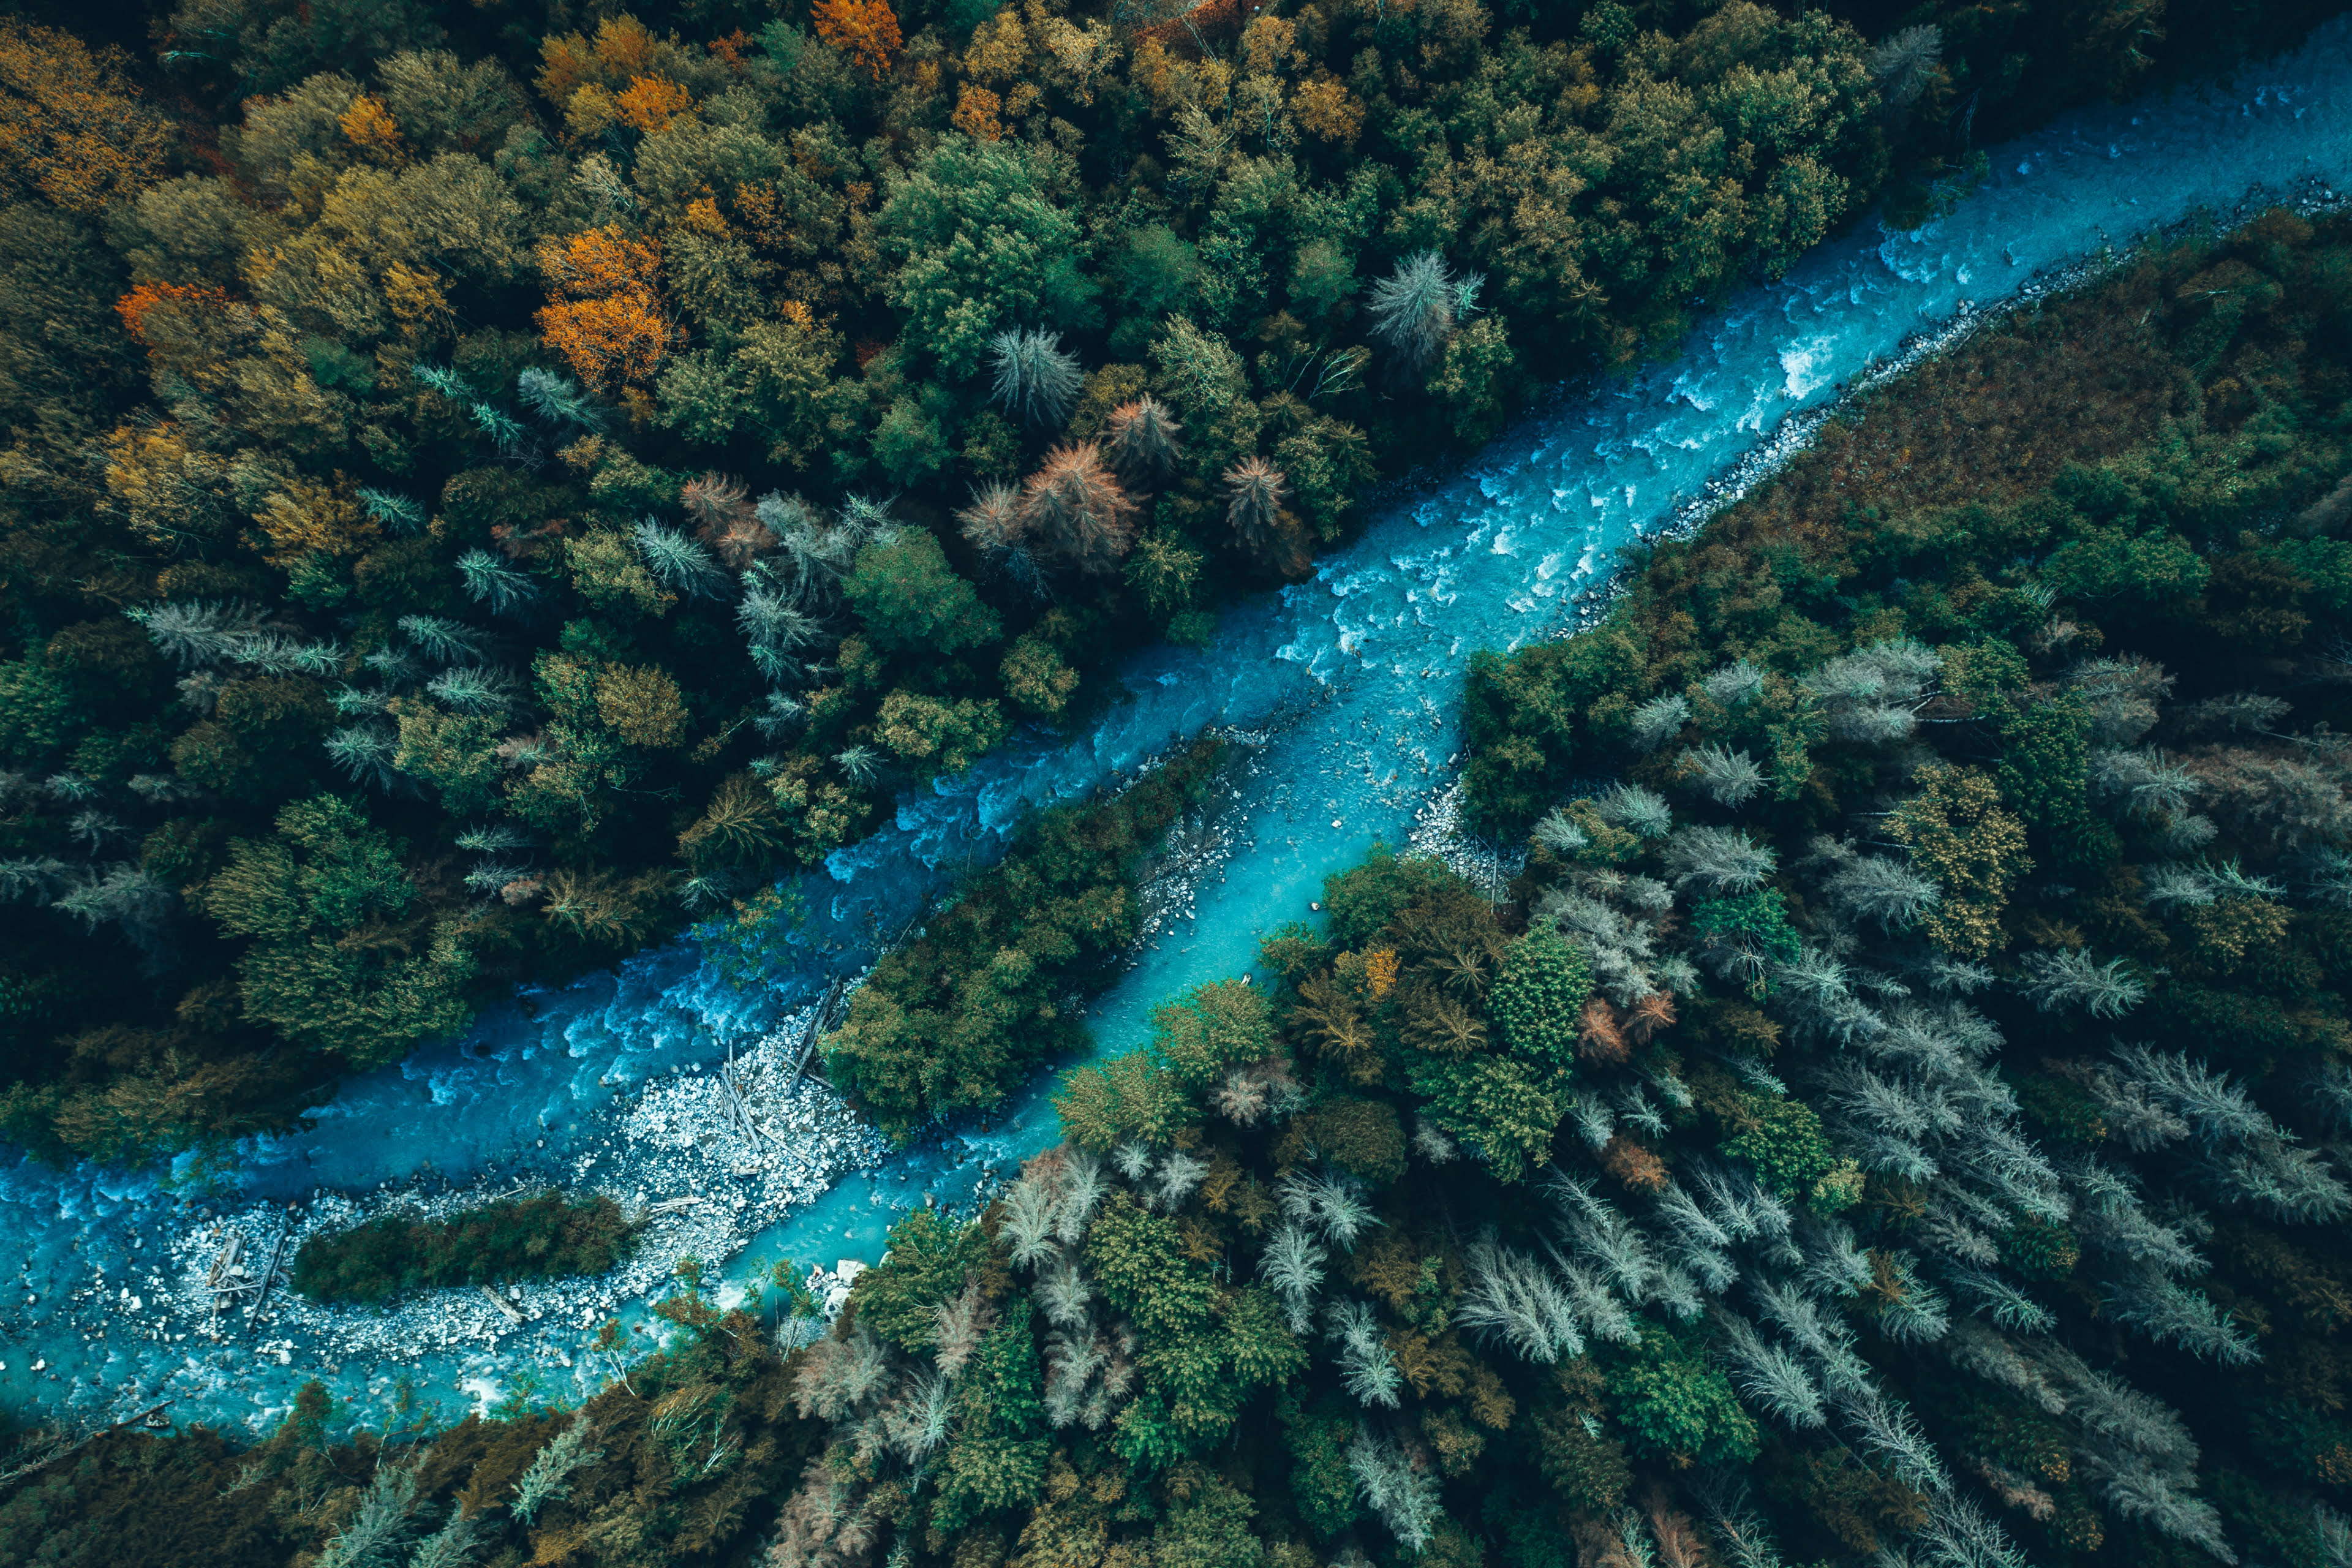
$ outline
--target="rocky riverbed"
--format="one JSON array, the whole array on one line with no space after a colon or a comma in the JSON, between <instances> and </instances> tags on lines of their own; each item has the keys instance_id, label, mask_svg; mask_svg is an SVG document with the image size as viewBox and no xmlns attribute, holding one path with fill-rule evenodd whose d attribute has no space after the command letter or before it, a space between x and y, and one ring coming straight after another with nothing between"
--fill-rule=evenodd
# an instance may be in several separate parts
<instances>
[{"instance_id":1,"label":"rocky riverbed","mask_svg":"<svg viewBox=\"0 0 2352 1568\"><path fill-rule=\"evenodd\" d=\"M571 1137L557 1161L528 1150L494 1178L457 1187L429 1173L362 1195L320 1193L303 1204L189 1205L179 1221L133 1232L111 1255L89 1257L80 1281L47 1300L28 1274L0 1314L0 1333L16 1345L70 1334L83 1342L107 1417L119 1421L185 1398L215 1408L247 1370L262 1363L362 1376L369 1389L387 1391L428 1357L459 1356L468 1372L455 1382L481 1404L494 1403L527 1377L552 1394L593 1386L606 1374L584 1352L603 1322L668 1293L677 1259L689 1256L716 1264L735 1258L749 1237L816 1197L846 1172L880 1163L889 1145L818 1078L794 1072L809 1028L806 1009L744 1050L616 1094L595 1125ZM381 1310L319 1305L294 1294L285 1282L303 1242L394 1212L437 1218L503 1196L545 1188L609 1195L646 1223L632 1256L608 1275L515 1282L498 1289L429 1289ZM215 1268L235 1237L242 1268L224 1277ZM20 1370L49 1374L46 1358L36 1354ZM247 1286L235 1295L215 1292L221 1283Z\"/></svg>"}]
</instances>

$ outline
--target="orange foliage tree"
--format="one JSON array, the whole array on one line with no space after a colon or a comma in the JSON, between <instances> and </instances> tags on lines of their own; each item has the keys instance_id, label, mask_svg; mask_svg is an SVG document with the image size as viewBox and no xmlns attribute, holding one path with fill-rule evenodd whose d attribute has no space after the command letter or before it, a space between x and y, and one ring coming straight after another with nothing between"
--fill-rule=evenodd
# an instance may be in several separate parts
<instances>
[{"instance_id":1,"label":"orange foliage tree","mask_svg":"<svg viewBox=\"0 0 2352 1568\"><path fill-rule=\"evenodd\" d=\"M140 100L111 52L94 52L73 37L10 19L0 19L0 186L16 195L28 186L61 207L89 214L128 198L163 174L173 131L169 121Z\"/></svg>"},{"instance_id":2,"label":"orange foliage tree","mask_svg":"<svg viewBox=\"0 0 2352 1568\"><path fill-rule=\"evenodd\" d=\"M1022 531L1047 555L1094 574L1112 573L1134 543L1136 506L1101 461L1096 443L1054 447L1038 471L1029 477L1018 503Z\"/></svg>"},{"instance_id":3,"label":"orange foliage tree","mask_svg":"<svg viewBox=\"0 0 2352 1568\"><path fill-rule=\"evenodd\" d=\"M642 76L634 78L628 89L616 98L621 121L642 132L649 134L666 128L670 121L692 107L692 100L685 88L665 78Z\"/></svg>"},{"instance_id":4,"label":"orange foliage tree","mask_svg":"<svg viewBox=\"0 0 2352 1568\"><path fill-rule=\"evenodd\" d=\"M248 348L258 323L252 310L216 288L153 281L140 284L118 300L114 308L125 329L148 350L152 359L192 377L200 384L209 384L224 365Z\"/></svg>"},{"instance_id":5,"label":"orange foliage tree","mask_svg":"<svg viewBox=\"0 0 2352 1568\"><path fill-rule=\"evenodd\" d=\"M143 341L148 340L148 318L159 306L189 309L216 309L227 306L230 298L221 289L150 281L137 285L117 301L115 309L126 330Z\"/></svg>"},{"instance_id":6,"label":"orange foliage tree","mask_svg":"<svg viewBox=\"0 0 2352 1568\"><path fill-rule=\"evenodd\" d=\"M961 88L958 105L951 117L951 123L958 129L982 142L993 142L1002 139L1003 129L998 115L1003 104L1000 96L986 88L967 84Z\"/></svg>"},{"instance_id":7,"label":"orange foliage tree","mask_svg":"<svg viewBox=\"0 0 2352 1568\"><path fill-rule=\"evenodd\" d=\"M884 0L816 0L813 9L814 27L823 40L849 54L878 80L903 43L898 18Z\"/></svg>"},{"instance_id":8,"label":"orange foliage tree","mask_svg":"<svg viewBox=\"0 0 2352 1568\"><path fill-rule=\"evenodd\" d=\"M667 317L655 284L660 256L655 242L629 239L616 225L541 243L537 260L549 282L551 303L535 317L543 336L588 384L603 389L646 381L679 337L679 329Z\"/></svg>"}]
</instances>

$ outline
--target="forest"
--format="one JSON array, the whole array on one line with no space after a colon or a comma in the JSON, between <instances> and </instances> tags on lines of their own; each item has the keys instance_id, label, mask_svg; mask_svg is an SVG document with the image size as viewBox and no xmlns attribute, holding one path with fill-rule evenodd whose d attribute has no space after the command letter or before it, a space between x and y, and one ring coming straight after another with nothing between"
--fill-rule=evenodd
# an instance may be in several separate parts
<instances>
[{"instance_id":1,"label":"forest","mask_svg":"<svg viewBox=\"0 0 2352 1568\"><path fill-rule=\"evenodd\" d=\"M341 1231L319 1234L304 1243L296 1255L289 1283L296 1291L315 1300L331 1303L383 1303L409 1291L435 1288L510 1284L524 1279L605 1273L615 1266L635 1244L635 1227L615 1200L604 1194L571 1200L552 1191L499 1200L438 1218L394 1212Z\"/></svg>"},{"instance_id":2,"label":"forest","mask_svg":"<svg viewBox=\"0 0 2352 1568\"><path fill-rule=\"evenodd\" d=\"M1543 384L1670 353L1696 314L1880 202L1901 223L1933 213L1981 171L1979 146L2076 102L2183 80L2287 44L2331 7L2092 0L2032 6L1392 0L1074 4L1062 0L698 0L637 16L603 0L188 0L90 9L37 3L0 26L0 1133L45 1160L141 1163L293 1123L346 1072L391 1063L530 982L562 981L695 926L740 943L790 913L771 889L877 827L898 792L960 773L1020 728L1068 729L1120 698L1115 662L1141 638L1205 639L1229 597L1294 578L1355 524L1369 485L1489 437ZM902 1121L987 1095L1002 1062L941 1088L897 1078L877 1112Z\"/></svg>"},{"instance_id":3,"label":"forest","mask_svg":"<svg viewBox=\"0 0 2352 1568\"><path fill-rule=\"evenodd\" d=\"M658 1351L598 1335L613 1380L575 1410L517 1389L483 1415L334 1411L317 1389L259 1446L117 1429L56 1458L20 1434L20 1481L0 1503L0 1562L457 1564L754 1563L782 1568L1781 1568L1912 1564L2341 1568L2352 1556L2352 1425L2346 1414L2352 1202L2352 817L2343 733L2352 692L2352 219L2272 210L2232 232L2185 235L2003 320L1839 415L1785 471L1687 539L1652 546L1593 631L1481 660L1468 686L1473 805L1527 859L1500 899L1436 862L1382 852L1327 879L1316 917L1267 934L1255 972L1168 999L1149 1047L1069 1071L1055 1097L1065 1133L970 1220L918 1209L828 1317L784 1264L724 1308L701 1262L681 1259ZM895 993L952 984L953 937ZM1148 797L1099 837L1117 867Z\"/></svg>"}]
</instances>

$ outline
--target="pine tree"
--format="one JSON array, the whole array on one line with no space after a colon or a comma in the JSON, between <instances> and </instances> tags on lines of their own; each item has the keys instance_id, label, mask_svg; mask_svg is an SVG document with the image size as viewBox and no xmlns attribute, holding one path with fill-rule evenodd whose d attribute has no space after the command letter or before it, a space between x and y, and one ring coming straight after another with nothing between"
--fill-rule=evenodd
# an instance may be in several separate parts
<instances>
[{"instance_id":1,"label":"pine tree","mask_svg":"<svg viewBox=\"0 0 2352 1568\"><path fill-rule=\"evenodd\" d=\"M318 1568L393 1568L394 1560L415 1532L416 1465L384 1464L380 1461L373 1482L353 1514L318 1558Z\"/></svg>"},{"instance_id":2,"label":"pine tree","mask_svg":"<svg viewBox=\"0 0 2352 1568\"><path fill-rule=\"evenodd\" d=\"M537 596L537 585L529 575L480 549L470 550L460 556L455 566L469 596L478 602L487 602L492 613L501 613L530 603Z\"/></svg>"},{"instance_id":3,"label":"pine tree","mask_svg":"<svg viewBox=\"0 0 2352 1568\"><path fill-rule=\"evenodd\" d=\"M1757 795L1767 781L1763 770L1745 750L1734 751L1710 742L1684 753L1682 769L1716 804L1737 808Z\"/></svg>"},{"instance_id":4,"label":"pine tree","mask_svg":"<svg viewBox=\"0 0 2352 1568\"><path fill-rule=\"evenodd\" d=\"M1644 754L1654 752L1677 734L1690 717L1690 706L1687 699L1678 692L1650 699L1634 709L1631 721L1632 739L1636 750Z\"/></svg>"},{"instance_id":5,"label":"pine tree","mask_svg":"<svg viewBox=\"0 0 2352 1568\"><path fill-rule=\"evenodd\" d=\"M518 393L526 405L543 422L551 425L567 424L590 434L601 431L606 424L605 411L594 404L572 380L535 367L523 370L518 377Z\"/></svg>"},{"instance_id":6,"label":"pine tree","mask_svg":"<svg viewBox=\"0 0 2352 1568\"><path fill-rule=\"evenodd\" d=\"M1227 521L1244 544L1261 554L1274 550L1279 542L1277 526L1281 505L1289 493L1286 477L1263 457L1252 455L1228 469L1221 476L1226 489Z\"/></svg>"},{"instance_id":7,"label":"pine tree","mask_svg":"<svg viewBox=\"0 0 2352 1568\"><path fill-rule=\"evenodd\" d=\"M1355 1479L1360 1497L1404 1547L1417 1553L1428 1545L1438 1513L1441 1479L1426 1463L1418 1463L1393 1443L1360 1426L1346 1450L1346 1461Z\"/></svg>"},{"instance_id":8,"label":"pine tree","mask_svg":"<svg viewBox=\"0 0 2352 1568\"><path fill-rule=\"evenodd\" d=\"M162 651L173 658L184 668L197 668L226 660L257 635L265 613L235 601L217 603L168 601L151 605L135 606L124 613L142 626Z\"/></svg>"},{"instance_id":9,"label":"pine tree","mask_svg":"<svg viewBox=\"0 0 2352 1568\"><path fill-rule=\"evenodd\" d=\"M392 761L397 748L397 734L380 726L362 725L338 730L327 738L324 747L334 764L356 783L371 784L380 790L390 790L395 778Z\"/></svg>"},{"instance_id":10,"label":"pine tree","mask_svg":"<svg viewBox=\"0 0 2352 1568\"><path fill-rule=\"evenodd\" d=\"M698 543L647 517L635 526L631 537L648 569L664 586L698 597L720 598L730 584L728 575Z\"/></svg>"},{"instance_id":11,"label":"pine tree","mask_svg":"<svg viewBox=\"0 0 2352 1568\"><path fill-rule=\"evenodd\" d=\"M1470 1279L1454 1321L1484 1337L1499 1342L1526 1360L1549 1363L1583 1354L1585 1343L1572 1303L1538 1258L1499 1244L1491 1237L1481 1237L1464 1249L1464 1263Z\"/></svg>"},{"instance_id":12,"label":"pine tree","mask_svg":"<svg viewBox=\"0 0 2352 1568\"><path fill-rule=\"evenodd\" d=\"M471 415L476 425L492 442L502 456L515 457L522 453L529 445L529 434L520 422L506 412L486 402L475 402L471 409Z\"/></svg>"},{"instance_id":13,"label":"pine tree","mask_svg":"<svg viewBox=\"0 0 2352 1568\"><path fill-rule=\"evenodd\" d=\"M474 852L492 852L519 849L530 847L530 836L511 824L495 823L459 833L453 841L459 848Z\"/></svg>"},{"instance_id":14,"label":"pine tree","mask_svg":"<svg viewBox=\"0 0 2352 1568\"><path fill-rule=\"evenodd\" d=\"M365 512L374 521L397 535L414 535L422 531L427 520L425 507L413 498L373 487L359 486L352 492Z\"/></svg>"},{"instance_id":15,"label":"pine tree","mask_svg":"<svg viewBox=\"0 0 2352 1568\"><path fill-rule=\"evenodd\" d=\"M1870 920L1890 932L1910 926L1937 905L1941 891L1934 882L1903 863L1885 857L1856 856L1823 880L1822 889L1833 906L1850 920Z\"/></svg>"},{"instance_id":16,"label":"pine tree","mask_svg":"<svg viewBox=\"0 0 2352 1568\"><path fill-rule=\"evenodd\" d=\"M1022 534L1049 557L1088 574L1103 575L1114 573L1133 544L1135 506L1102 462L1095 443L1053 448L1040 469L1026 480L1018 507Z\"/></svg>"},{"instance_id":17,"label":"pine tree","mask_svg":"<svg viewBox=\"0 0 2352 1568\"><path fill-rule=\"evenodd\" d=\"M1763 672L1745 659L1740 659L1712 672L1700 682L1702 689L1709 700L1727 709L1737 708L1754 699L1763 689Z\"/></svg>"},{"instance_id":18,"label":"pine tree","mask_svg":"<svg viewBox=\"0 0 2352 1568\"><path fill-rule=\"evenodd\" d=\"M420 384L449 400L471 403L475 395L472 390L451 368L419 363L412 367L412 375Z\"/></svg>"},{"instance_id":19,"label":"pine tree","mask_svg":"<svg viewBox=\"0 0 2352 1568\"><path fill-rule=\"evenodd\" d=\"M1025 525L1020 504L1021 491L999 480L974 489L970 504L954 514L962 537L975 549L983 552L1004 552L1017 543Z\"/></svg>"},{"instance_id":20,"label":"pine tree","mask_svg":"<svg viewBox=\"0 0 2352 1568\"><path fill-rule=\"evenodd\" d=\"M2146 994L2146 987L2126 961L2119 958L2099 965L2084 949L2071 949L2027 953L2021 961L2026 974L2020 989L2044 1013L2079 1005L2095 1018L2112 1019L2133 1008Z\"/></svg>"},{"instance_id":21,"label":"pine tree","mask_svg":"<svg viewBox=\"0 0 2352 1568\"><path fill-rule=\"evenodd\" d=\"M514 1516L527 1525L534 1521L540 1510L549 1502L569 1496L569 1479L575 1471L603 1457L602 1451L590 1448L598 1430L583 1411L535 1455L530 1465L512 1487L517 1498L513 1505Z\"/></svg>"},{"instance_id":22,"label":"pine tree","mask_svg":"<svg viewBox=\"0 0 2352 1568\"><path fill-rule=\"evenodd\" d=\"M1666 801L1654 792L1638 785L1622 784L1612 786L1594 800L1594 808L1604 822L1627 829L1647 839L1664 837L1672 826L1672 812Z\"/></svg>"},{"instance_id":23,"label":"pine tree","mask_svg":"<svg viewBox=\"0 0 2352 1568\"><path fill-rule=\"evenodd\" d=\"M1115 407L1106 421L1106 447L1114 468L1126 482L1147 489L1167 479L1181 458L1181 426L1154 397L1146 395Z\"/></svg>"},{"instance_id":24,"label":"pine tree","mask_svg":"<svg viewBox=\"0 0 2352 1568\"><path fill-rule=\"evenodd\" d=\"M1000 331L990 342L990 353L994 370L993 395L1005 410L1030 424L1057 428L1064 424L1083 386L1085 375L1076 355L1059 348L1059 335L1040 329Z\"/></svg>"},{"instance_id":25,"label":"pine tree","mask_svg":"<svg viewBox=\"0 0 2352 1568\"><path fill-rule=\"evenodd\" d=\"M1399 371L1409 376L1433 362L1454 329L1458 292L1444 261L1435 250L1423 250L1401 259L1389 276L1373 282L1366 306L1373 321L1367 334L1396 354Z\"/></svg>"},{"instance_id":26,"label":"pine tree","mask_svg":"<svg viewBox=\"0 0 2352 1568\"><path fill-rule=\"evenodd\" d=\"M1778 858L1771 848L1756 844L1745 832L1708 826L1677 829L1669 841L1664 863L1679 889L1695 888L1710 896L1748 893L1762 886L1773 873Z\"/></svg>"},{"instance_id":27,"label":"pine tree","mask_svg":"<svg viewBox=\"0 0 2352 1568\"><path fill-rule=\"evenodd\" d=\"M1275 1229L1258 1260L1258 1271L1282 1298L1291 1331L1304 1334L1311 1325L1313 1302L1324 1278L1328 1251L1315 1241L1311 1234L1297 1223L1285 1223Z\"/></svg>"},{"instance_id":28,"label":"pine tree","mask_svg":"<svg viewBox=\"0 0 2352 1568\"><path fill-rule=\"evenodd\" d=\"M478 1510L469 1514L461 1503L452 1503L450 1516L439 1530L418 1544L407 1568L465 1568L472 1562L478 1548L491 1538L488 1513Z\"/></svg>"},{"instance_id":29,"label":"pine tree","mask_svg":"<svg viewBox=\"0 0 2352 1568\"><path fill-rule=\"evenodd\" d=\"M1870 70L1880 82L1883 98L1891 107L1906 107L1917 100L1928 88L1940 63L1943 41L1940 29L1931 24L1901 28L1875 46L1866 58Z\"/></svg>"},{"instance_id":30,"label":"pine tree","mask_svg":"<svg viewBox=\"0 0 2352 1568\"><path fill-rule=\"evenodd\" d=\"M518 694L513 678L503 671L491 667L476 666L447 668L426 683L426 691L437 701L461 713L487 715L503 713L517 703Z\"/></svg>"},{"instance_id":31,"label":"pine tree","mask_svg":"<svg viewBox=\"0 0 2352 1568\"><path fill-rule=\"evenodd\" d=\"M752 503L741 480L709 471L681 487L680 505L697 524L697 535L729 568L740 572L760 557L777 548L778 537L766 520L762 503Z\"/></svg>"}]
</instances>

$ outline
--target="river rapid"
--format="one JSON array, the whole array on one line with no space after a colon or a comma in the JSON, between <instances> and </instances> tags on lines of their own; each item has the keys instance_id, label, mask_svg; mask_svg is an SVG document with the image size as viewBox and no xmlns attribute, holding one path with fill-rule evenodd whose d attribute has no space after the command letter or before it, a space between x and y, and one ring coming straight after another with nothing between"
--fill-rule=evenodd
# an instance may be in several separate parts
<instances>
[{"instance_id":1,"label":"river rapid","mask_svg":"<svg viewBox=\"0 0 2352 1568\"><path fill-rule=\"evenodd\" d=\"M156 1421L267 1428L308 1378L326 1381L354 1420L381 1420L404 1378L450 1419L537 1382L543 1396L581 1397L608 1373L584 1344L609 1315L642 1329L671 1261L692 1252L737 1300L752 1260L873 1261L889 1222L926 1200L963 1208L1056 1132L1043 1078L993 1116L942 1127L894 1153L815 1080L791 1081L811 1009L838 975L853 978L966 867L992 859L1026 809L1118 784L1175 740L1213 727L1239 742L1217 796L1180 828L1147 893L1151 927L1118 984L1091 1005L1100 1049L1143 1043L1152 1006L1192 984L1249 969L1262 932L1307 915L1322 880L1380 840L1475 853L1451 834L1460 680L1472 653L1553 637L1592 610L1621 546L1681 525L1790 451L1843 391L1965 333L1969 320L2198 212L2227 216L2258 198L2327 203L2352 185L2352 17L2221 89L2077 112L1991 153L1992 177L1945 218L1904 234L1865 222L1811 252L1784 281L1739 292L1695 331L1679 357L1624 380L1563 385L1543 408L1461 467L1423 478L1305 583L1229 608L1206 650L1155 647L1128 661L1126 701L1075 740L1028 731L961 777L901 799L894 825L796 884L807 914L767 974L730 987L684 942L485 1016L466 1037L344 1084L309 1130L246 1142L226 1164L145 1172L0 1168L0 1264L20 1268L12 1290L0 1278L0 1398L17 1410L89 1425L169 1405ZM212 1314L205 1279L230 1226L257 1253L392 1205L439 1211L541 1181L643 1203L691 1197L614 1278L530 1286L495 1304L478 1291L432 1292L389 1313L314 1308L278 1288L260 1314ZM767 1134L748 1134L720 1112L717 1078L731 1054Z\"/></svg>"}]
</instances>

